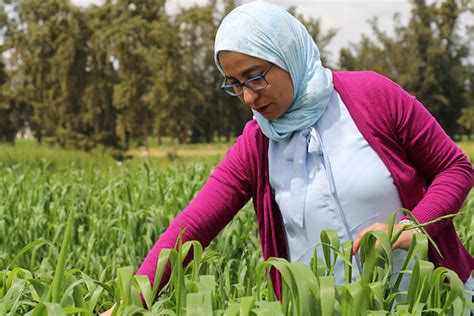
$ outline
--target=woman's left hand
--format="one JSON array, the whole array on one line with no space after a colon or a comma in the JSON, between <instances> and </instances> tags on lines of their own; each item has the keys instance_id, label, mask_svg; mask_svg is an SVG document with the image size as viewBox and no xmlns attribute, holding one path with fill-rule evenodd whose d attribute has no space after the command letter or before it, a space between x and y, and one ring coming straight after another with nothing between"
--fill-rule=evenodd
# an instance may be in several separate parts
<instances>
[{"instance_id":1,"label":"woman's left hand","mask_svg":"<svg viewBox=\"0 0 474 316\"><path fill-rule=\"evenodd\" d=\"M359 234L354 241L353 246L353 256L359 251L361 241L363 237L367 232L372 231L380 230L388 232L388 224L382 223L377 222L368 227L361 232ZM411 229L412 230L406 230L402 232L398 239L395 243L392 248L395 249L401 249L408 250L412 241L415 230ZM405 224L400 223L394 225L393 231L394 233L401 229Z\"/></svg>"}]
</instances>

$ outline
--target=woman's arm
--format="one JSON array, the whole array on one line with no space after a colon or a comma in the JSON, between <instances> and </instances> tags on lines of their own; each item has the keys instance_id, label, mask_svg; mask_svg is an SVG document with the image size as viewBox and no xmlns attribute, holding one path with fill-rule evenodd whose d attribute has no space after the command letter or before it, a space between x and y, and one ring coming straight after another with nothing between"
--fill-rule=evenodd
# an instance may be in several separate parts
<instances>
[{"instance_id":1,"label":"woman's arm","mask_svg":"<svg viewBox=\"0 0 474 316\"><path fill-rule=\"evenodd\" d=\"M473 170L472 165L467 158L445 132L434 118L422 104L414 97L399 88L405 95L405 102L397 105L395 113L396 131L401 143L407 154L408 158L423 175L427 181L427 189L423 197L416 206L412 209L412 213L419 222L423 223L431 221L445 215L458 212L471 188L473 183ZM433 237L448 224L451 220L445 220L426 226L426 231Z\"/></svg>"},{"instance_id":2,"label":"woman's arm","mask_svg":"<svg viewBox=\"0 0 474 316\"><path fill-rule=\"evenodd\" d=\"M392 129L393 141L400 145L400 160L408 160L425 179L427 187L422 199L411 210L416 219L422 223L429 222L441 216L458 212L471 188L473 181L473 171L472 166L468 159L449 137L430 113L417 99L409 94L396 84L385 77L377 75L378 87L375 87L376 93L386 96L388 111L381 111L381 115L389 112L389 117L385 120ZM372 230L387 230L387 223L375 223L359 234L355 241L353 249L357 251L361 239L365 232ZM448 224L451 220L445 220L429 225L425 229L433 237ZM411 243L413 231L405 231L393 248L404 248Z\"/></svg>"},{"instance_id":3,"label":"woman's arm","mask_svg":"<svg viewBox=\"0 0 474 316\"><path fill-rule=\"evenodd\" d=\"M217 167L195 198L187 208L181 212L155 244L136 273L148 276L153 285L157 262L161 249L168 248L174 248L181 230L184 230L183 237L183 242L190 240L198 240L203 246L207 246L245 204L251 198L251 191L247 167L246 150L244 136L237 138L236 144L229 150L224 159ZM168 280L170 272L168 267L164 274L160 287L164 286Z\"/></svg>"}]
</instances>

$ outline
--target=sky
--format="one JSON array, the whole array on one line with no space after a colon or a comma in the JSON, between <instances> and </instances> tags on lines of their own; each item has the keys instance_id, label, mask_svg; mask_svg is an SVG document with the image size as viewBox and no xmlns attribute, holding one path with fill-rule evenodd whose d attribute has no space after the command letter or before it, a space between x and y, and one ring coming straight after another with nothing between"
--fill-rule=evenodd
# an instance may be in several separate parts
<instances>
[{"instance_id":1,"label":"sky","mask_svg":"<svg viewBox=\"0 0 474 316\"><path fill-rule=\"evenodd\" d=\"M378 24L381 29L393 34L393 16L397 11L404 23L408 20L410 13L410 5L408 0L347 0L343 1L335 0L294 0L288 1L274 0L273 3L283 7L294 5L299 13L321 19L323 31L332 28L338 29L337 35L330 44L328 48L331 53L330 59L334 61L338 59L340 48L348 46L350 42L358 42L362 34L371 34L371 28L367 21L375 16L378 17Z\"/></svg>"},{"instance_id":2,"label":"sky","mask_svg":"<svg viewBox=\"0 0 474 316\"><path fill-rule=\"evenodd\" d=\"M285 8L295 6L297 12L312 17L321 19L323 32L331 28L335 28L339 31L328 47L330 54L329 61L334 64L338 59L340 48L349 46L349 43L354 43L358 42L362 34L370 35L372 34L370 26L367 21L374 17L378 17L378 24L381 30L385 31L389 34L393 33L393 15L398 12L402 23L406 23L410 15L410 5L409 0L265 0ZM171 13L176 12L178 7L186 7L195 4L206 4L209 0L167 0L166 5L166 10ZM93 4L100 4L102 0L71 0L72 3L84 7ZM253 0L241 0L243 4Z\"/></svg>"}]
</instances>

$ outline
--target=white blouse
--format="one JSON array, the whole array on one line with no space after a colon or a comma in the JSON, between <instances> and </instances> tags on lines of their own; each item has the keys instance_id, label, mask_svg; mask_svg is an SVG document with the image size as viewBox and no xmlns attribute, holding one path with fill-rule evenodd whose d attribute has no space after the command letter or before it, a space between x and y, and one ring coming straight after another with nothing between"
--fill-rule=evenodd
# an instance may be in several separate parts
<instances>
[{"instance_id":1,"label":"white blouse","mask_svg":"<svg viewBox=\"0 0 474 316\"><path fill-rule=\"evenodd\" d=\"M397 190L389 172L382 161L360 133L338 93L334 91L329 102L328 108L315 125L302 132L296 132L287 141L269 141L269 168L270 182L274 196L282 214L290 262L299 261L309 265L315 247L320 241L320 231L327 229L336 229L341 242L349 239L353 240L363 229L376 222L388 223L390 214L402 206ZM343 263L339 260L335 270L336 283L342 284L344 280ZM394 268L401 267L404 257L402 250L395 250L394 255ZM355 277L359 272L360 263L356 256L357 265L353 269ZM322 247L317 247L318 257L323 258ZM303 166L298 166L296 161L303 162ZM397 223L402 215L397 216Z\"/></svg>"}]
</instances>

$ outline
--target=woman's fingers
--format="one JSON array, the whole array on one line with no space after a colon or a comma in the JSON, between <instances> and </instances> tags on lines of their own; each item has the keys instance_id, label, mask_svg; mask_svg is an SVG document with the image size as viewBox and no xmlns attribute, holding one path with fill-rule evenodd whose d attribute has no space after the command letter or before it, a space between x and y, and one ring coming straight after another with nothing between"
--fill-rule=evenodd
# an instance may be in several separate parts
<instances>
[{"instance_id":1,"label":"woman's fingers","mask_svg":"<svg viewBox=\"0 0 474 316\"><path fill-rule=\"evenodd\" d=\"M409 229L411 230L407 230L403 231L393 246L393 249L401 249L408 250L411 244L413 238L413 234L417 231L413 229ZM394 228L394 231L396 231L402 227L397 228ZM398 224L402 226L405 224Z\"/></svg>"},{"instance_id":2,"label":"woman's fingers","mask_svg":"<svg viewBox=\"0 0 474 316\"><path fill-rule=\"evenodd\" d=\"M111 316L114 308L116 306L114 305L113 307L108 310L104 312L101 314L99 315L102 316Z\"/></svg>"},{"instance_id":3,"label":"woman's fingers","mask_svg":"<svg viewBox=\"0 0 474 316\"><path fill-rule=\"evenodd\" d=\"M374 223L359 233L354 241L352 248L352 255L354 255L359 252L360 244L364 235L371 231L378 230L384 230L384 229L386 225L382 223Z\"/></svg>"},{"instance_id":4,"label":"woman's fingers","mask_svg":"<svg viewBox=\"0 0 474 316\"><path fill-rule=\"evenodd\" d=\"M380 230L387 231L388 229L388 225L386 224L377 222L368 227L358 234L358 235L354 241L353 246L353 255L357 254L359 250L361 241L363 237L366 233L371 231Z\"/></svg>"},{"instance_id":5,"label":"woman's fingers","mask_svg":"<svg viewBox=\"0 0 474 316\"><path fill-rule=\"evenodd\" d=\"M359 234L355 239L353 245L353 255L357 254L359 250L361 241L363 237L367 232L372 231L380 230L388 232L388 225L384 223L379 223L377 222L368 227L361 232ZM392 248L395 249L403 249L407 250L409 247L413 238L414 230L405 230L400 236L394 244ZM394 225L393 229L394 233L403 228L404 224L400 223Z\"/></svg>"}]
</instances>

